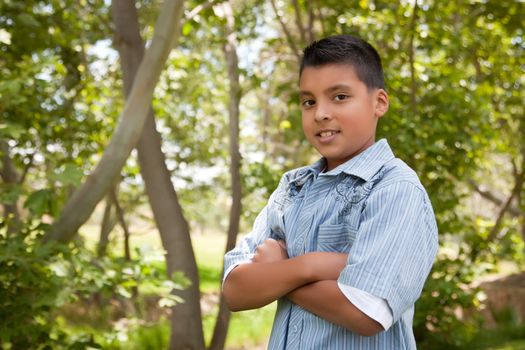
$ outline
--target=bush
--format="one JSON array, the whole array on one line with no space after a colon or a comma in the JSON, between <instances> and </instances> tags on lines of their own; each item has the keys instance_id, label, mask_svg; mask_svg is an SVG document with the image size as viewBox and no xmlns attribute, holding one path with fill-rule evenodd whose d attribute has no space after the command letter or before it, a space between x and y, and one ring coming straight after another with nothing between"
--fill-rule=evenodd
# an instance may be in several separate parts
<instances>
[{"instance_id":1,"label":"bush","mask_svg":"<svg viewBox=\"0 0 525 350\"><path fill-rule=\"evenodd\" d=\"M169 307L182 300L170 293L175 289L183 289L188 282L179 274L175 274L170 281L160 272L152 266L152 262L139 255L137 259L128 261L122 258L98 258L79 241L62 244L54 242L44 244L41 239L48 226L41 224L27 225L15 234L7 234L4 221L0 221L0 321L0 349L70 349L101 348L100 344L94 341L94 335L82 333L76 334L70 333L57 316L56 310L67 303L72 303L96 295L108 298L130 299L141 284L146 284L160 295L159 305Z\"/></svg>"}]
</instances>

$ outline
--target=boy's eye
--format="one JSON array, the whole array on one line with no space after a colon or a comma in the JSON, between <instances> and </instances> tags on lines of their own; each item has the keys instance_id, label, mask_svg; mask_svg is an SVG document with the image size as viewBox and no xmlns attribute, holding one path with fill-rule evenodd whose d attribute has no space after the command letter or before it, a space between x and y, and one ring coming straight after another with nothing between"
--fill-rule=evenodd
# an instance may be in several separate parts
<instances>
[{"instance_id":1,"label":"boy's eye","mask_svg":"<svg viewBox=\"0 0 525 350\"><path fill-rule=\"evenodd\" d=\"M310 99L311 100L306 100L302 101L302 106L305 107L310 107L314 105L315 105L315 101Z\"/></svg>"},{"instance_id":2,"label":"boy's eye","mask_svg":"<svg viewBox=\"0 0 525 350\"><path fill-rule=\"evenodd\" d=\"M334 100L339 101L341 101L346 99L350 96L343 94L339 94L335 96L334 99Z\"/></svg>"}]
</instances>

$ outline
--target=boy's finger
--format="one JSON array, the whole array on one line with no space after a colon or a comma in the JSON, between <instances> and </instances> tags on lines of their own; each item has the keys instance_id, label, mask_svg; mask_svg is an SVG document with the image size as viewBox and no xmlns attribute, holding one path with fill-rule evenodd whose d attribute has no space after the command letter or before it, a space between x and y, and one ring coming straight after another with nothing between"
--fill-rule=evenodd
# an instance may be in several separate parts
<instances>
[{"instance_id":1,"label":"boy's finger","mask_svg":"<svg viewBox=\"0 0 525 350\"><path fill-rule=\"evenodd\" d=\"M277 240L277 242L282 249L285 250L286 250L286 244L284 240Z\"/></svg>"}]
</instances>

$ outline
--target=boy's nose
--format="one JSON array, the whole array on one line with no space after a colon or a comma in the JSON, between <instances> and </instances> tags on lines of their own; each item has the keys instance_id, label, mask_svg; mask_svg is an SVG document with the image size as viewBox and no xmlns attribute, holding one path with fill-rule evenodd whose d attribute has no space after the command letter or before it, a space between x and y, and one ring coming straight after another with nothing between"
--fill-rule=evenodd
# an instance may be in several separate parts
<instances>
[{"instance_id":1,"label":"boy's nose","mask_svg":"<svg viewBox=\"0 0 525 350\"><path fill-rule=\"evenodd\" d=\"M321 121L328 120L332 119L332 116L329 110L322 108L318 107L315 114L315 120L319 122Z\"/></svg>"}]
</instances>

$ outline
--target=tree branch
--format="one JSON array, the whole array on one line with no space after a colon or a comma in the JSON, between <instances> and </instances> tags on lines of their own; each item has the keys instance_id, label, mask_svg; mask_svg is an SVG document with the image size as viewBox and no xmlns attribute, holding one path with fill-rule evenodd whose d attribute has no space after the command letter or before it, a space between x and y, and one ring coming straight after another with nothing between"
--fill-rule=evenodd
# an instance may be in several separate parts
<instances>
[{"instance_id":1,"label":"tree branch","mask_svg":"<svg viewBox=\"0 0 525 350\"><path fill-rule=\"evenodd\" d=\"M315 40L315 36L313 28L314 28L315 13L314 12L314 4L311 2L306 2L307 9L308 13L308 24L306 30L308 35L308 39L309 43L311 43Z\"/></svg>"},{"instance_id":2,"label":"tree branch","mask_svg":"<svg viewBox=\"0 0 525 350\"><path fill-rule=\"evenodd\" d=\"M124 234L124 254L126 261L130 261L131 257L129 240L130 234L129 229L124 217L124 212L120 204L115 190L114 189L110 191L111 200L114 206L115 206L117 218L121 227L122 227Z\"/></svg>"},{"instance_id":3,"label":"tree branch","mask_svg":"<svg viewBox=\"0 0 525 350\"><path fill-rule=\"evenodd\" d=\"M321 0L316 0L315 3L317 9L318 15L318 19L320 23L321 27L322 37L326 36L326 29L324 23L324 18L322 12Z\"/></svg>"},{"instance_id":4,"label":"tree branch","mask_svg":"<svg viewBox=\"0 0 525 350\"><path fill-rule=\"evenodd\" d=\"M271 4L278 21L279 22L287 40L290 47L298 62L299 64L301 61L301 56L298 49L290 32L279 14L275 4L275 0L271 0Z\"/></svg>"},{"instance_id":5,"label":"tree branch","mask_svg":"<svg viewBox=\"0 0 525 350\"><path fill-rule=\"evenodd\" d=\"M201 12L209 8L225 2L227 0L222 0L218 1L208 1L205 3L198 5L190 11L186 11L182 24L183 24L191 20L197 15Z\"/></svg>"},{"instance_id":6,"label":"tree branch","mask_svg":"<svg viewBox=\"0 0 525 350\"><path fill-rule=\"evenodd\" d=\"M411 77L411 91L410 95L411 103L411 108L413 116L417 116L417 87L415 67L415 52L414 41L416 30L416 25L418 17L418 2L417 0L414 2L413 13L410 28L409 54L410 67Z\"/></svg>"},{"instance_id":7,"label":"tree branch","mask_svg":"<svg viewBox=\"0 0 525 350\"><path fill-rule=\"evenodd\" d=\"M8 143L4 140L0 140L0 157L1 161L0 176L5 184L9 186L13 186L19 183L20 177L11 157ZM8 224L7 232L11 234L16 232L21 224L20 219L20 214L17 201L16 199L13 203L3 203L4 211L4 218L12 217Z\"/></svg>"},{"instance_id":8,"label":"tree branch","mask_svg":"<svg viewBox=\"0 0 525 350\"><path fill-rule=\"evenodd\" d=\"M241 176L240 171L242 158L239 149L239 124L240 112L239 108L242 92L239 80L239 73L237 49L237 39L235 29L235 18L230 1L224 3L223 8L226 21L224 29L226 41L223 47L226 61L229 84L229 98L228 102L229 126L231 191L232 202L230 210L229 223L226 246L225 251L227 252L234 248L239 230L240 218L242 210L242 197ZM230 312L226 304L223 293L221 293L219 304L219 310L209 350L220 350L224 348L230 317Z\"/></svg>"},{"instance_id":9,"label":"tree branch","mask_svg":"<svg viewBox=\"0 0 525 350\"><path fill-rule=\"evenodd\" d=\"M305 30L303 23L300 6L299 5L298 0L293 0L292 3L294 8L295 14L295 18L296 24L300 34L301 41L304 45L306 43Z\"/></svg>"},{"instance_id":10,"label":"tree branch","mask_svg":"<svg viewBox=\"0 0 525 350\"><path fill-rule=\"evenodd\" d=\"M508 210L510 206L513 199L518 196L518 193L521 192L525 177L525 173L521 173L515 177L515 185L512 191L504 205L501 209L499 213L495 224L491 230L487 239L488 243L489 242L493 241L496 237L500 229L503 218L505 214Z\"/></svg>"},{"instance_id":11,"label":"tree branch","mask_svg":"<svg viewBox=\"0 0 525 350\"><path fill-rule=\"evenodd\" d=\"M474 180L470 179L466 182L475 192L479 194L485 199L489 201L498 206L502 206L505 200L499 196L495 194L484 186L478 185ZM507 210L509 214L515 217L518 217L524 214L517 206L510 205Z\"/></svg>"}]
</instances>

